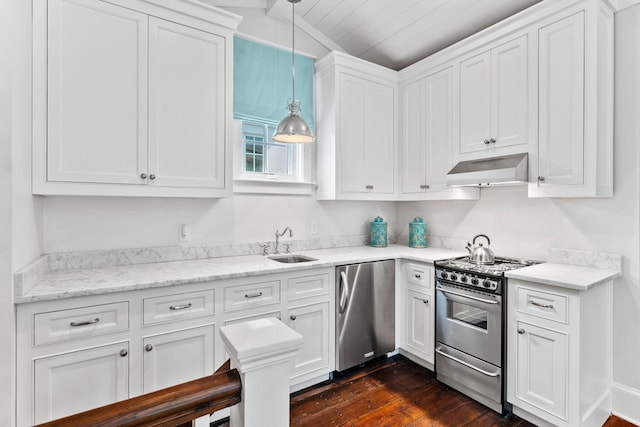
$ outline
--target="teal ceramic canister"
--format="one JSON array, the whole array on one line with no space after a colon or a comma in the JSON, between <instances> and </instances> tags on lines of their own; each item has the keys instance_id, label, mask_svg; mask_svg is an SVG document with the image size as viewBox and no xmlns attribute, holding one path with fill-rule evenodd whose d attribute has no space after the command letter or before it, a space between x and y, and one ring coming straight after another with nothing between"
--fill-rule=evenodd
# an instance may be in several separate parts
<instances>
[{"instance_id":1,"label":"teal ceramic canister","mask_svg":"<svg viewBox=\"0 0 640 427\"><path fill-rule=\"evenodd\" d=\"M426 224L421 217L416 217L413 221L409 223L409 247L416 248L426 248Z\"/></svg>"},{"instance_id":2,"label":"teal ceramic canister","mask_svg":"<svg viewBox=\"0 0 640 427\"><path fill-rule=\"evenodd\" d=\"M370 247L387 247L387 222L384 221L382 217L378 216L370 223Z\"/></svg>"}]
</instances>

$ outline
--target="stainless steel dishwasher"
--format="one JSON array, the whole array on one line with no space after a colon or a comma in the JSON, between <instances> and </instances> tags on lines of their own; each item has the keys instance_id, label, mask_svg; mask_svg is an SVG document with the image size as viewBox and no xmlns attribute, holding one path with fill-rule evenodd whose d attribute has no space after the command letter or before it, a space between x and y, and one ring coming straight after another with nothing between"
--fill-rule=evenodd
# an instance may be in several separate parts
<instances>
[{"instance_id":1,"label":"stainless steel dishwasher","mask_svg":"<svg viewBox=\"0 0 640 427\"><path fill-rule=\"evenodd\" d=\"M395 350L395 260L389 260L347 265L336 267L336 371L342 371L376 357Z\"/></svg>"}]
</instances>

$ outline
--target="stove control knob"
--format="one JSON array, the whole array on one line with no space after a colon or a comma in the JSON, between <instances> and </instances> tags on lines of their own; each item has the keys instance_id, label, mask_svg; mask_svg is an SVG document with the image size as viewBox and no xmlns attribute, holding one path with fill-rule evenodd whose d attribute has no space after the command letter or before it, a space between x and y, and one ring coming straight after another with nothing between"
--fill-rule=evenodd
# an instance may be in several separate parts
<instances>
[{"instance_id":1,"label":"stove control knob","mask_svg":"<svg viewBox=\"0 0 640 427\"><path fill-rule=\"evenodd\" d=\"M462 283L466 283L468 281L468 277L464 275L460 277L460 279Z\"/></svg>"},{"instance_id":2,"label":"stove control knob","mask_svg":"<svg viewBox=\"0 0 640 427\"><path fill-rule=\"evenodd\" d=\"M455 280L459 279L458 278L457 274L453 273L450 274L450 279L455 281Z\"/></svg>"},{"instance_id":3,"label":"stove control knob","mask_svg":"<svg viewBox=\"0 0 640 427\"><path fill-rule=\"evenodd\" d=\"M491 282L488 280L484 280L482 284L483 287L487 288L491 287Z\"/></svg>"},{"instance_id":4,"label":"stove control knob","mask_svg":"<svg viewBox=\"0 0 640 427\"><path fill-rule=\"evenodd\" d=\"M478 278L472 278L471 280L471 284L474 285L478 285L479 281Z\"/></svg>"},{"instance_id":5,"label":"stove control knob","mask_svg":"<svg viewBox=\"0 0 640 427\"><path fill-rule=\"evenodd\" d=\"M446 271L445 273L444 271L440 273L440 277L443 279L448 279L448 275Z\"/></svg>"}]
</instances>

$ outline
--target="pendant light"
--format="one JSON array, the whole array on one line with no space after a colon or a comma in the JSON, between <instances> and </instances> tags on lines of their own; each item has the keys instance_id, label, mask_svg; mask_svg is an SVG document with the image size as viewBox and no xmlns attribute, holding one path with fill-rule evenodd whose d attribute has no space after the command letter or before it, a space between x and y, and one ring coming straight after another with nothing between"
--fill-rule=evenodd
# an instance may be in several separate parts
<instances>
[{"instance_id":1,"label":"pendant light","mask_svg":"<svg viewBox=\"0 0 640 427\"><path fill-rule=\"evenodd\" d=\"M305 143L314 142L315 138L311 130L306 123L303 118L298 115L300 108L300 103L295 98L295 8L295 4L302 0L288 0L292 5L292 96L291 103L288 105L289 113L285 118L280 121L272 137L274 141L286 143Z\"/></svg>"}]
</instances>

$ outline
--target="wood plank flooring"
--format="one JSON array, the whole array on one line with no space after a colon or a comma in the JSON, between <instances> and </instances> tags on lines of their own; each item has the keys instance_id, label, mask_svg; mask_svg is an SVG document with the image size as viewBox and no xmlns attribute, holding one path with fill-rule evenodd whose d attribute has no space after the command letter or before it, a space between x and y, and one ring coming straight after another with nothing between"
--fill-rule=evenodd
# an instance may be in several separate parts
<instances>
[{"instance_id":1,"label":"wood plank flooring","mask_svg":"<svg viewBox=\"0 0 640 427\"><path fill-rule=\"evenodd\" d=\"M504 417L435 380L435 374L401 356L396 356L385 361L345 375L338 379L299 392L291 396L290 426L391 426L395 427L440 426L472 426L477 427L502 426L534 427L533 425L513 415Z\"/></svg>"},{"instance_id":2,"label":"wood plank flooring","mask_svg":"<svg viewBox=\"0 0 640 427\"><path fill-rule=\"evenodd\" d=\"M533 427L534 425L513 415L504 417L443 384L436 381L433 373L401 356L396 356L347 373L342 376L298 392L291 396L290 425L298 427L350 426L385 427L447 427L451 426L484 427ZM635 425L612 415L603 427L633 427ZM223 421L214 425L222 427L228 427L228 422Z\"/></svg>"}]
</instances>

